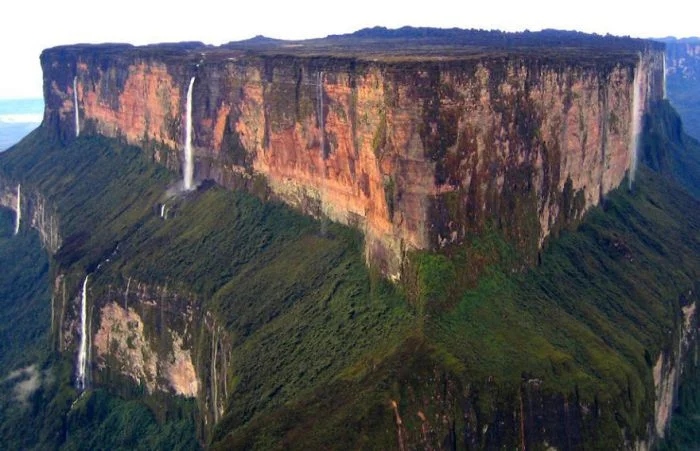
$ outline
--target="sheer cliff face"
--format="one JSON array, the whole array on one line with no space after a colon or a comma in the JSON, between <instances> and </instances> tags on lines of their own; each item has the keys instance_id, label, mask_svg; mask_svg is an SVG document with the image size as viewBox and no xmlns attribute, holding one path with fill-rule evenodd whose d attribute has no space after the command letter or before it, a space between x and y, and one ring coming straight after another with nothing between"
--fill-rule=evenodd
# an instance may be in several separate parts
<instances>
[{"instance_id":1,"label":"sheer cliff face","mask_svg":"<svg viewBox=\"0 0 700 451\"><path fill-rule=\"evenodd\" d=\"M89 286L87 295L90 306L86 325L89 332L89 364L87 372L88 383L114 383L117 377L122 377L144 388L147 393L159 391L192 398L199 394L201 379L195 366L194 338L199 332L198 305L193 300L165 287L149 285L129 279L125 287L110 286L105 294L97 296ZM58 350L76 349L80 338L80 293L76 296L70 296L71 275L61 273L55 278L52 296L52 328L57 334L54 338Z\"/></svg>"},{"instance_id":2,"label":"sheer cliff face","mask_svg":"<svg viewBox=\"0 0 700 451\"><path fill-rule=\"evenodd\" d=\"M19 187L17 183L0 178L0 206L13 210L22 218L22 228L26 224L35 229L39 234L42 244L50 254L55 254L61 244L62 240L59 231L59 223L58 216L53 205L39 192L35 190L24 190L20 197L20 201L17 199Z\"/></svg>"},{"instance_id":3,"label":"sheer cliff face","mask_svg":"<svg viewBox=\"0 0 700 451\"><path fill-rule=\"evenodd\" d=\"M398 278L406 251L438 248L460 243L467 236L491 226L499 227L527 258L532 258L550 232L576 219L622 181L632 164L633 104L636 72L639 113L653 100L662 98L662 53L654 51L622 56L617 60L539 60L533 57L483 57L449 61L413 61L381 62L350 59L255 56L232 51L148 53L127 47L121 50L84 47L47 50L42 56L46 103L44 126L57 126L65 137L75 136L74 78L81 132L119 137L153 151L155 159L176 170L182 166L187 85L195 77L192 106L196 180L212 179L225 186L257 187L263 178L271 195L304 211L358 227L365 232L367 259L387 274Z\"/></svg>"}]
</instances>

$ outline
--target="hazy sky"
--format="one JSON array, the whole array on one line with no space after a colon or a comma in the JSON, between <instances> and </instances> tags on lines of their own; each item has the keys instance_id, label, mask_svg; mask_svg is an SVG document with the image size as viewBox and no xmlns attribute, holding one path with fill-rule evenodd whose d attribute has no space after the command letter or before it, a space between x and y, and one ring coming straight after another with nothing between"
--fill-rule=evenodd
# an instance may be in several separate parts
<instances>
[{"instance_id":1,"label":"hazy sky","mask_svg":"<svg viewBox=\"0 0 700 451\"><path fill-rule=\"evenodd\" d=\"M43 48L72 43L127 42L135 44L192 40L215 44L248 38L260 34L274 38L301 39L350 32L375 25L396 28L406 25L419 26L497 29L512 31L552 28L643 37L677 36L683 37L700 35L700 23L694 10L688 10L688 0L667 0L654 2L606 0L578 0L574 2L546 0L425 0L392 2L377 0L339 0L335 1L299 0L265 0L230 1L198 0L187 2L155 0L114 0L110 1L80 0L10 0L2 6L3 19L0 28L0 98L40 97L42 92L39 54Z\"/></svg>"}]
</instances>

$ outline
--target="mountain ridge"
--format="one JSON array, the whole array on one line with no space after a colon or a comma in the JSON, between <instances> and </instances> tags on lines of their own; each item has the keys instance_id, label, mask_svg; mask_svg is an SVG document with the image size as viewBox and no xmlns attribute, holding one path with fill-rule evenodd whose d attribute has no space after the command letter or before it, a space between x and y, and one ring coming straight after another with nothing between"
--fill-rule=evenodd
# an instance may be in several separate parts
<instances>
[{"instance_id":1,"label":"mountain ridge","mask_svg":"<svg viewBox=\"0 0 700 451\"><path fill-rule=\"evenodd\" d=\"M548 234L574 220L620 182L635 162L630 142L644 110L662 97L662 55L656 42L594 37L617 50L603 55L585 50L585 35L573 35L580 47L555 49L544 46L504 55L500 48L453 58L454 50L429 47L428 57L409 48L404 55L361 61L325 53L309 55L295 47L260 53L238 50L130 49L53 48L42 53L42 64L47 76L45 126L56 127L67 141L75 132L124 137L128 143L149 149L154 159L174 170L184 164L183 126L191 120L194 179L210 179L223 186L257 190L316 217L323 216L364 230L366 241L365 257L393 278L400 278L405 253L412 250L435 249L463 241L470 232L478 233L490 221L501 223L526 260L532 262ZM528 39L537 40L540 35L523 33Z\"/></svg>"},{"instance_id":2,"label":"mountain ridge","mask_svg":"<svg viewBox=\"0 0 700 451\"><path fill-rule=\"evenodd\" d=\"M143 69L108 52L86 62L59 48L47 82L47 114L41 128L0 157L0 203L16 210L18 185L22 184L22 237L38 230L49 251L51 266L51 344L45 367L56 375L31 402L34 421L9 405L0 405L16 425L45 421L46 436L21 438L3 423L3 435L36 446L134 446L133 437L143 436L162 449L193 440L173 430L176 423L214 449L461 448L542 447L608 449L650 447L664 435L678 382L696 367L690 357L697 348L698 254L700 247L698 200L675 185L680 168L689 171L679 182L692 183L695 169L680 152L697 152L697 141L685 139L674 111L662 99L657 75L648 76L649 101L644 101L639 169L629 189L632 80L637 65L623 57L610 98L616 96L629 114L617 118L619 170L603 191L591 191L591 205L573 177L561 177L551 188L563 220L528 260L522 257L534 235L514 233L509 218L535 223L531 210L523 209L532 195L534 158L507 178L507 202L461 238L436 247L405 250L401 279L391 283L377 264L367 264L362 226L336 224L314 203L287 206L252 169L252 159L237 114L252 103L240 102L223 116L221 155L207 154L206 113L194 133L200 188L173 197L172 188L181 179L179 150L128 127L107 129L114 119L86 114L86 103L78 104L80 136L75 137L75 101L89 102L90 86L69 71L81 67L104 90L104 115L131 100L117 94L133 75L171 75L181 98L164 136L176 143L181 136L184 89L192 74L151 63ZM345 105L337 97L343 82L322 82L323 97L313 95L319 83L298 91L282 89L279 66L271 65L264 91L268 121L266 153L290 143L278 138L285 129L335 130ZM449 113L456 95L442 97L446 84L429 82L422 89L438 88L437 104L420 103L428 126L411 142L417 158L435 165L428 181L462 180L453 170L461 162L448 125L461 115ZM493 96L506 123L540 117L520 108L537 79L515 76L489 80L478 93ZM82 286L86 286L91 344L89 389L82 393L73 386L72 366L76 359ZM383 156L401 123L388 114L363 138L368 158ZM524 121L503 136L520 143L503 162L516 161L543 130L541 120ZM295 158L336 159L338 150L330 135L316 134ZM453 218L471 215L478 204L464 204L448 191L430 214ZM564 139L560 152L582 153L595 134L604 119L612 120L613 107L575 130L590 134L572 146ZM210 91L193 95L193 109L215 110L228 103ZM382 199L397 209L407 194L379 178ZM195 72L201 84L215 78L221 59ZM150 414L158 425L140 433L127 427L130 417L151 425ZM486 184L501 166L495 159L485 166L496 170L472 177ZM595 161L608 148L602 138L587 155ZM313 80L314 66L301 65L302 80ZM457 75L443 69L428 73L443 81ZM396 100L389 97L373 104L387 111ZM314 101L323 99L322 115L314 115ZM498 91L516 92L499 104ZM395 79L371 78L378 85L395 83ZM161 99L175 99L171 92L156 91ZM121 427L126 431L122 443L113 433ZM572 74L595 75L573 65ZM151 114L153 104L145 103L140 111ZM577 127L582 108L571 113ZM496 65L481 68L497 75ZM558 170L555 159L545 170Z\"/></svg>"}]
</instances>

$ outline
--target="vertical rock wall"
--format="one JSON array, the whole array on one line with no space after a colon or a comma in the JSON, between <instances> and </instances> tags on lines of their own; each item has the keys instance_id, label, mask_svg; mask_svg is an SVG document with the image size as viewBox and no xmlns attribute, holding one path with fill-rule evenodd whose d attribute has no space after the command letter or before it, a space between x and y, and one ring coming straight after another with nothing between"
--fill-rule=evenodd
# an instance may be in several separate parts
<instances>
[{"instance_id":1,"label":"vertical rock wall","mask_svg":"<svg viewBox=\"0 0 700 451\"><path fill-rule=\"evenodd\" d=\"M639 66L641 107L663 96L662 54L656 50L622 56L618 60L561 60L522 56L468 58L454 61L382 62L325 57L253 56L235 51L156 56L128 48L105 54L86 48L48 50L42 55L47 101L44 124L55 124L69 137L74 126L73 76L77 76L78 100L83 131L121 138L152 151L155 159L178 171L181 167L185 117L184 95L189 78L195 75L193 115L196 180L211 179L227 187L253 187L263 178L271 195L314 216L324 216L359 228L365 232L367 258L386 274L398 278L406 250L435 249L461 241L490 224L496 224L530 260L552 230L574 220L622 181L631 165L630 151L634 74Z\"/></svg>"}]
</instances>

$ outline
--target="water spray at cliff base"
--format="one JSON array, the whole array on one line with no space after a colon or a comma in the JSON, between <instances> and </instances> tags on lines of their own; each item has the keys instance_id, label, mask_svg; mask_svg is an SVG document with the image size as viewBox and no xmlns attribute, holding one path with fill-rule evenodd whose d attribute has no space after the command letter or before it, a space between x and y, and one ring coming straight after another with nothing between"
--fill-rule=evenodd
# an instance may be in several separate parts
<instances>
[{"instance_id":1,"label":"water spray at cliff base","mask_svg":"<svg viewBox=\"0 0 700 451\"><path fill-rule=\"evenodd\" d=\"M634 75L631 116L631 121L629 151L630 156L629 175L629 189L632 190L637 167L638 153L638 146L641 129L642 112L640 108L641 94L641 68L641 59L635 70Z\"/></svg>"},{"instance_id":2,"label":"water spray at cliff base","mask_svg":"<svg viewBox=\"0 0 700 451\"><path fill-rule=\"evenodd\" d=\"M183 191L190 191L194 189L193 178L194 169L192 143L192 94L195 77L192 77L189 84L186 101L186 124L184 150L183 181Z\"/></svg>"}]
</instances>

